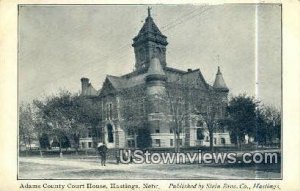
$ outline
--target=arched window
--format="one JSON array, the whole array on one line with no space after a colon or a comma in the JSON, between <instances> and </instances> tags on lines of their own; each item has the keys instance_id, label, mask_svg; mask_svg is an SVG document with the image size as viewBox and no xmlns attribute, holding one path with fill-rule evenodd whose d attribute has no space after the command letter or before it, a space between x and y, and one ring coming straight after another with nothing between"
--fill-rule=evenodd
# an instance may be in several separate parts
<instances>
[{"instance_id":1,"label":"arched window","mask_svg":"<svg viewBox=\"0 0 300 191\"><path fill-rule=\"evenodd\" d=\"M199 120L198 119L196 126L198 127L202 127L203 126L203 122Z\"/></svg>"},{"instance_id":2,"label":"arched window","mask_svg":"<svg viewBox=\"0 0 300 191\"><path fill-rule=\"evenodd\" d=\"M107 126L108 141L109 143L113 143L114 141L113 132L113 128L109 123Z\"/></svg>"}]
</instances>

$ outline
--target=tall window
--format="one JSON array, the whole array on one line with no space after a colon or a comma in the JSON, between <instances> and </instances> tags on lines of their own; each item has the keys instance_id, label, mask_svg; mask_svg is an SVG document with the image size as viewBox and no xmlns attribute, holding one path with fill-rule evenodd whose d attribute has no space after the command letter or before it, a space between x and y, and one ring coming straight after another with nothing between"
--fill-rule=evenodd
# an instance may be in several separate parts
<instances>
[{"instance_id":1,"label":"tall window","mask_svg":"<svg viewBox=\"0 0 300 191\"><path fill-rule=\"evenodd\" d=\"M221 138L221 144L225 144L226 143L225 138Z\"/></svg>"},{"instance_id":2,"label":"tall window","mask_svg":"<svg viewBox=\"0 0 300 191\"><path fill-rule=\"evenodd\" d=\"M142 100L137 100L136 106L138 109L138 115L143 116L144 112L144 101Z\"/></svg>"},{"instance_id":3,"label":"tall window","mask_svg":"<svg viewBox=\"0 0 300 191\"><path fill-rule=\"evenodd\" d=\"M160 147L161 146L160 139L155 139L155 143L157 147Z\"/></svg>"},{"instance_id":4,"label":"tall window","mask_svg":"<svg viewBox=\"0 0 300 191\"><path fill-rule=\"evenodd\" d=\"M109 117L109 108L107 103L106 105L106 118L108 121Z\"/></svg>"},{"instance_id":5,"label":"tall window","mask_svg":"<svg viewBox=\"0 0 300 191\"><path fill-rule=\"evenodd\" d=\"M209 142L209 136L206 136L205 139L206 142Z\"/></svg>"},{"instance_id":6,"label":"tall window","mask_svg":"<svg viewBox=\"0 0 300 191\"><path fill-rule=\"evenodd\" d=\"M198 128L197 131L197 140L203 140L204 138L204 136L202 132L202 129Z\"/></svg>"},{"instance_id":7,"label":"tall window","mask_svg":"<svg viewBox=\"0 0 300 191\"><path fill-rule=\"evenodd\" d=\"M111 143L115 142L114 141L113 132L113 127L109 124L108 123L107 128L108 142Z\"/></svg>"},{"instance_id":8,"label":"tall window","mask_svg":"<svg viewBox=\"0 0 300 191\"><path fill-rule=\"evenodd\" d=\"M105 111L106 115L106 119L108 120L113 118L113 108L112 103L107 103L106 106L106 113Z\"/></svg>"},{"instance_id":9,"label":"tall window","mask_svg":"<svg viewBox=\"0 0 300 191\"><path fill-rule=\"evenodd\" d=\"M112 118L112 103L110 103L109 106L109 115L111 116L109 116L111 120Z\"/></svg>"}]
</instances>

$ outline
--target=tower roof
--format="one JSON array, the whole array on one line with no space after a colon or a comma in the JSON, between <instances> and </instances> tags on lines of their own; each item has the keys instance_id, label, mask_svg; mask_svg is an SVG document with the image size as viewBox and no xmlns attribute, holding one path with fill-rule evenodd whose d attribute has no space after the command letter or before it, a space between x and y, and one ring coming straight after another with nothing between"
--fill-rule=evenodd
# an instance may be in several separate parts
<instances>
[{"instance_id":1,"label":"tower roof","mask_svg":"<svg viewBox=\"0 0 300 191\"><path fill-rule=\"evenodd\" d=\"M161 65L160 60L156 57L155 57L151 59L149 68L148 69L147 75L146 76L146 80L152 80L150 79L159 80L166 80L166 75Z\"/></svg>"},{"instance_id":2,"label":"tower roof","mask_svg":"<svg viewBox=\"0 0 300 191\"><path fill-rule=\"evenodd\" d=\"M229 91L229 90L223 78L222 74L220 70L220 68L218 65L218 70L216 76L213 86L216 89L224 91Z\"/></svg>"},{"instance_id":3,"label":"tower roof","mask_svg":"<svg viewBox=\"0 0 300 191\"><path fill-rule=\"evenodd\" d=\"M141 29L140 30L138 34L139 35L141 35L145 33L149 33L149 32L158 34L162 35L161 31L159 29L155 23L154 22L152 17L151 16L150 12L148 12L148 16L145 20L145 22Z\"/></svg>"},{"instance_id":4,"label":"tower roof","mask_svg":"<svg viewBox=\"0 0 300 191\"><path fill-rule=\"evenodd\" d=\"M166 45L168 44L166 40L167 37L163 35L157 26L154 22L152 17L151 16L151 12L149 7L148 10L148 15L146 18L144 23L137 36L133 38L134 44L132 45L134 45L140 41L148 40L152 40L157 41L162 44Z\"/></svg>"}]
</instances>

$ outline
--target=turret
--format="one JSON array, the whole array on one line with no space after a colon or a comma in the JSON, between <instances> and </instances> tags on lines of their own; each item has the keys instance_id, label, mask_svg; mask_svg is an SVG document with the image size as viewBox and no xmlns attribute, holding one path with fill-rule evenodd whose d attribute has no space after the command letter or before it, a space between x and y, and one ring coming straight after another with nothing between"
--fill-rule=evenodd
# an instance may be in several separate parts
<instances>
[{"instance_id":1,"label":"turret","mask_svg":"<svg viewBox=\"0 0 300 191\"><path fill-rule=\"evenodd\" d=\"M163 105L169 102L166 101L167 95L165 85L167 78L158 58L155 57L151 59L149 68L145 78L146 82L146 93L148 101L148 113L163 113L167 112L167 105Z\"/></svg>"},{"instance_id":2,"label":"turret","mask_svg":"<svg viewBox=\"0 0 300 191\"><path fill-rule=\"evenodd\" d=\"M156 136L156 140L161 133L169 133L169 125L166 116L168 116L170 111L168 104L169 103L165 85L167 78L160 61L157 57L153 57L150 62L148 70L145 77L146 85L147 104L148 124L149 130L150 128L151 136ZM154 140L152 142L153 146L157 146L161 143L154 142ZM162 144L167 144L162 142Z\"/></svg>"},{"instance_id":3,"label":"turret","mask_svg":"<svg viewBox=\"0 0 300 191\"><path fill-rule=\"evenodd\" d=\"M166 94L165 87L165 83L167 79L166 75L161 65L160 60L156 57L155 57L151 59L149 68L145 78L147 86L147 94L150 95L156 95L154 94L162 95L162 96Z\"/></svg>"},{"instance_id":4,"label":"turret","mask_svg":"<svg viewBox=\"0 0 300 191\"><path fill-rule=\"evenodd\" d=\"M220 68L218 65L218 69L215 80L213 85L214 89L219 90L217 91L228 92L229 90L223 78L222 74L220 70Z\"/></svg>"}]
</instances>

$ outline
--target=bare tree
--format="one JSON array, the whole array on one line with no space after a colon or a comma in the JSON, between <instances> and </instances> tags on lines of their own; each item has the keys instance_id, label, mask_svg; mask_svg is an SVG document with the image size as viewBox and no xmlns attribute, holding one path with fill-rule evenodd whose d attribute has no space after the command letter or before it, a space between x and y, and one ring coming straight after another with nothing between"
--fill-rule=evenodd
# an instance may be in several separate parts
<instances>
[{"instance_id":1,"label":"bare tree","mask_svg":"<svg viewBox=\"0 0 300 191\"><path fill-rule=\"evenodd\" d=\"M180 84L172 83L174 84L169 84L167 88L167 95L166 99L168 100L169 104L171 117L169 120L171 127L172 130L174 134L174 146L175 152L179 152L181 144L183 144L181 138L180 140L180 135L185 132L184 131L184 126L189 116L191 109L189 103L190 94L190 90L189 86L182 84L178 85Z\"/></svg>"},{"instance_id":2,"label":"bare tree","mask_svg":"<svg viewBox=\"0 0 300 191\"><path fill-rule=\"evenodd\" d=\"M203 117L206 123L208 130L209 134L210 150L213 151L214 149L214 133L218 124L217 111L217 107L213 106L210 104L207 108L207 112L202 114Z\"/></svg>"},{"instance_id":3,"label":"bare tree","mask_svg":"<svg viewBox=\"0 0 300 191\"><path fill-rule=\"evenodd\" d=\"M36 137L34 126L34 124L33 113L30 105L28 104L26 105L22 104L19 110L19 142L21 146L22 142L25 146L26 152L27 153L28 146L30 151L32 142Z\"/></svg>"}]
</instances>

